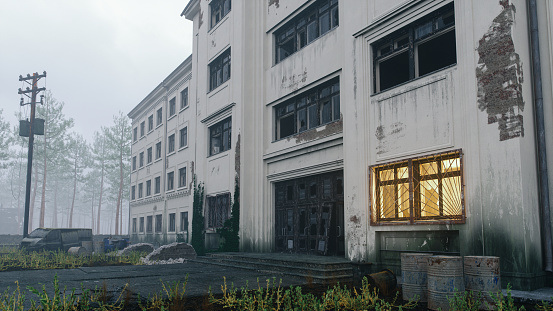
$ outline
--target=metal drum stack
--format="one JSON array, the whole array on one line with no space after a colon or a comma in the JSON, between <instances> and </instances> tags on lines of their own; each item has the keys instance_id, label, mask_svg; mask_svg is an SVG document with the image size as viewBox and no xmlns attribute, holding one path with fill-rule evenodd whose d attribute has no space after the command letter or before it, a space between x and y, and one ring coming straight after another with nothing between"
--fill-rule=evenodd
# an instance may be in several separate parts
<instances>
[{"instance_id":1,"label":"metal drum stack","mask_svg":"<svg viewBox=\"0 0 553 311\"><path fill-rule=\"evenodd\" d=\"M500 267L500 261L499 257L483 256L464 256L464 273L465 289L468 291L472 291L475 296L481 295L482 302L481 309L492 309L494 304L493 300L490 293L496 293L501 290Z\"/></svg>"},{"instance_id":2,"label":"metal drum stack","mask_svg":"<svg viewBox=\"0 0 553 311\"><path fill-rule=\"evenodd\" d=\"M465 288L464 284L463 269L463 264L462 257L458 256L432 256L428 258L428 309L435 310L449 310L449 304L448 297L453 298L455 291L464 292Z\"/></svg>"},{"instance_id":3,"label":"metal drum stack","mask_svg":"<svg viewBox=\"0 0 553 311\"><path fill-rule=\"evenodd\" d=\"M401 268L403 284L402 285L402 292L404 300L418 299L421 302L427 302L427 267L428 265L427 260L433 254L423 253L401 253Z\"/></svg>"}]
</instances>

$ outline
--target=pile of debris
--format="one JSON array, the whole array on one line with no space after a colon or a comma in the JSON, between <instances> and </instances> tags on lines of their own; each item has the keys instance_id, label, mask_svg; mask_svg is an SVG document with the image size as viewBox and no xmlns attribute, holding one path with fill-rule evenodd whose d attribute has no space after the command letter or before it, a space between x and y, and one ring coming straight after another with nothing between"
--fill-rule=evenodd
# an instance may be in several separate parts
<instances>
[{"instance_id":1,"label":"pile of debris","mask_svg":"<svg viewBox=\"0 0 553 311\"><path fill-rule=\"evenodd\" d=\"M176 242L166 245L164 245L154 250L144 258L142 258L142 262L147 265L164 264L177 264L186 262L187 259L195 259L197 255L194 249L191 245L187 243L182 243Z\"/></svg>"}]
</instances>

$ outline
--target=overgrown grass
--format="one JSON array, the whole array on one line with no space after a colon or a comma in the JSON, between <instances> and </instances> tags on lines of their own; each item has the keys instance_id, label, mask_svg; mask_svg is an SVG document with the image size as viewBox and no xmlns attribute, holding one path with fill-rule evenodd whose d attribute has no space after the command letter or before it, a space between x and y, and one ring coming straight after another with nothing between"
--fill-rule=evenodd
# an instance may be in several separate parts
<instances>
[{"instance_id":1,"label":"overgrown grass","mask_svg":"<svg viewBox=\"0 0 553 311\"><path fill-rule=\"evenodd\" d=\"M76 268L86 266L124 265L139 265L143 263L139 260L146 255L146 253L134 252L128 255L122 256L117 256L113 253L108 253L96 254L89 256L76 256L60 250L56 251L29 252L23 249L9 248L0 253L0 271L26 270L45 269L57 269Z\"/></svg>"},{"instance_id":2,"label":"overgrown grass","mask_svg":"<svg viewBox=\"0 0 553 311\"><path fill-rule=\"evenodd\" d=\"M491 309L501 311L521 311L525 310L525 306L519 306L515 304L514 299L511 294L511 285L507 284L506 295L503 295L502 291L495 292L490 292L491 301L487 301L482 297L481 293L476 294L471 291L455 292L453 297L448 299L451 311L475 311L483 308L486 309ZM538 305L535 307L539 310L552 310L547 308L550 307L549 303L543 303L543 305Z\"/></svg>"},{"instance_id":3,"label":"overgrown grass","mask_svg":"<svg viewBox=\"0 0 553 311\"><path fill-rule=\"evenodd\" d=\"M210 302L221 306L225 309L236 310L318 310L381 310L385 311L392 310L412 309L417 306L417 301L410 301L403 304L397 303L397 296L391 301L385 300L379 297L377 289L370 287L366 278L363 279L362 286L359 291L355 288L349 289L345 286L336 285L325 292L320 297L316 296L311 293L302 293L302 287L291 287L286 289L281 286L281 282L277 283L275 279L266 281L265 287L261 286L258 279L257 289L250 290L248 285L239 289L235 288L233 284L229 288L224 277L224 283L221 287L223 294L222 298L215 298L210 291Z\"/></svg>"}]
</instances>

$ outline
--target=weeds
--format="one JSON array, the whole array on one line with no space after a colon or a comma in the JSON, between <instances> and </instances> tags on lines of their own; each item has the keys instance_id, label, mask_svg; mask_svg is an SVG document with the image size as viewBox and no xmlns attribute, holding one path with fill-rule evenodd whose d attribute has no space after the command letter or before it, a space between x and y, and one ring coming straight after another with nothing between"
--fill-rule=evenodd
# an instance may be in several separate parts
<instances>
[{"instance_id":1,"label":"weeds","mask_svg":"<svg viewBox=\"0 0 553 311\"><path fill-rule=\"evenodd\" d=\"M113 253L105 254L95 254L91 256L75 256L60 250L54 251L29 252L19 249L13 248L5 251L0 254L0 271L23 270L48 269L57 269L76 268L84 266L125 265L125 264L136 265L141 265L140 257L145 257L145 253L136 252L123 256L117 256Z\"/></svg>"},{"instance_id":2,"label":"weeds","mask_svg":"<svg viewBox=\"0 0 553 311\"><path fill-rule=\"evenodd\" d=\"M184 310L185 306L185 297L186 287L188 280L188 276L187 274L185 280L181 285L180 281L166 284L161 280L163 291L155 294L147 300L147 304L143 305L139 298L138 304L141 310L158 310L171 311Z\"/></svg>"},{"instance_id":3,"label":"weeds","mask_svg":"<svg viewBox=\"0 0 553 311\"><path fill-rule=\"evenodd\" d=\"M376 289L371 289L366 278L363 279L362 286L358 293L357 289L350 290L346 286L340 287L339 284L327 290L320 298L310 293L303 293L301 287L291 287L288 289L282 289L282 280L278 284L275 279L266 281L265 287L261 286L258 279L257 289L250 290L248 285L239 289L232 284L229 288L224 277L224 283L221 287L223 294L221 299L216 299L210 291L210 302L232 310L348 310L383 310L406 309L413 308L417 305L416 301L410 301L402 305L396 305L397 297L390 302L384 300L378 297L378 293Z\"/></svg>"}]
</instances>

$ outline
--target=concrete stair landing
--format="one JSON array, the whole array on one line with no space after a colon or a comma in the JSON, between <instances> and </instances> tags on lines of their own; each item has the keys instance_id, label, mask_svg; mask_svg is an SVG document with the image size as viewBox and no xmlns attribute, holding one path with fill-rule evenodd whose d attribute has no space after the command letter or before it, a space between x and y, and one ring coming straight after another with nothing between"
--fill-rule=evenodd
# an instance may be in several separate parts
<instances>
[{"instance_id":1,"label":"concrete stair landing","mask_svg":"<svg viewBox=\"0 0 553 311\"><path fill-rule=\"evenodd\" d=\"M279 275L291 276L304 279L308 282L328 284L351 282L353 277L353 270L351 262L344 258L297 254L271 253L211 253L204 256L200 256L193 260L188 261L198 262L239 269L255 270L261 272L270 272Z\"/></svg>"}]
</instances>

